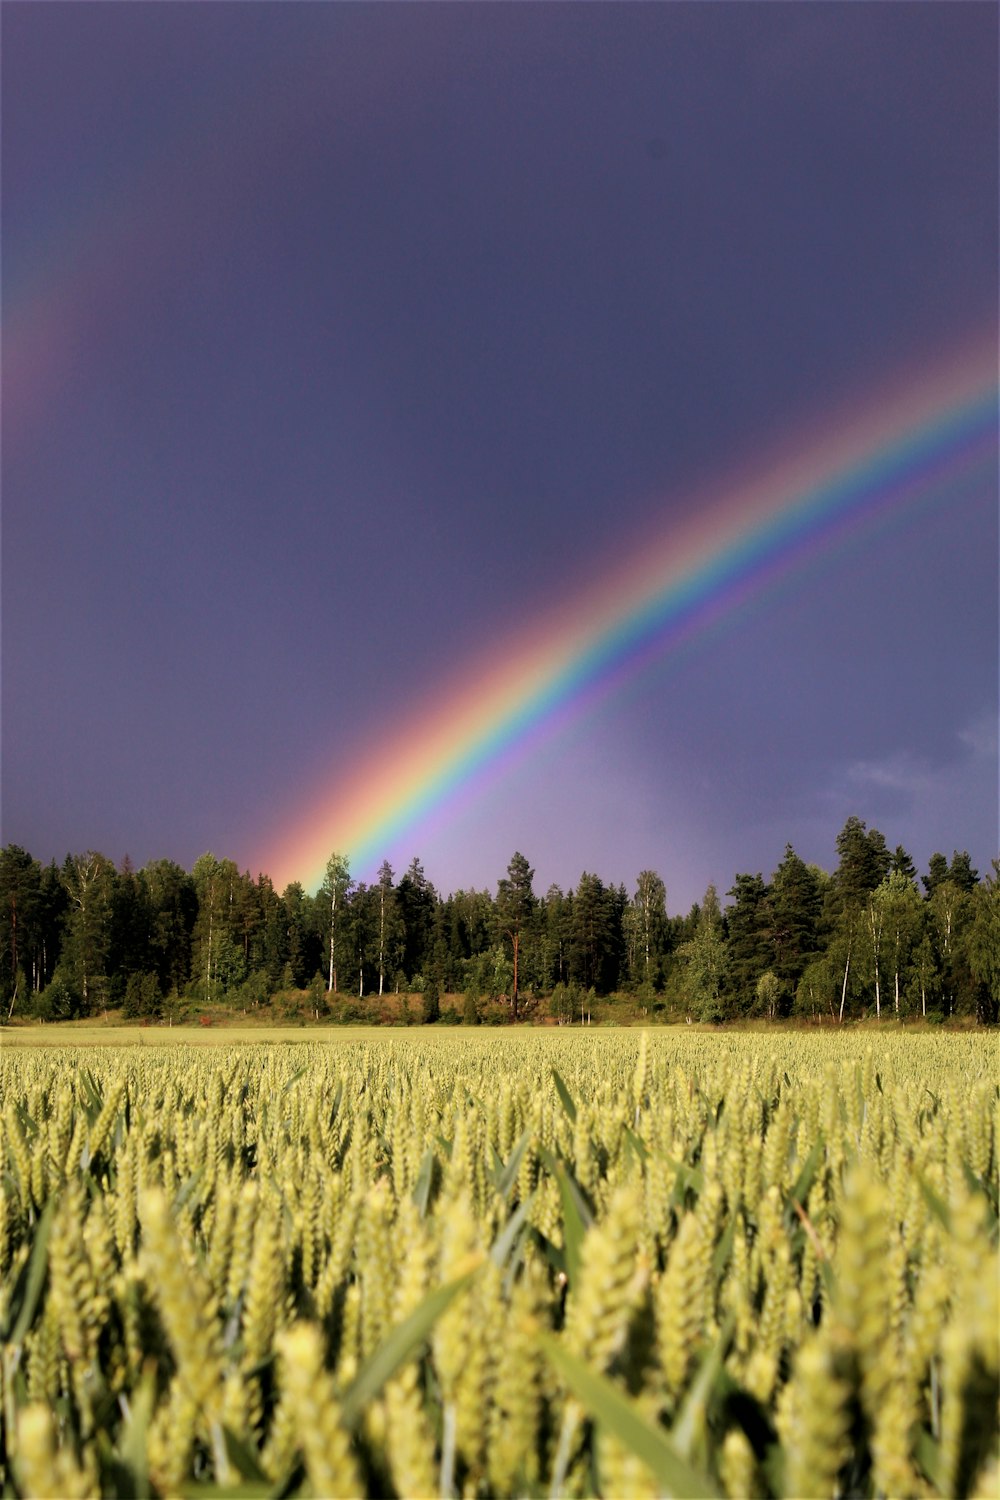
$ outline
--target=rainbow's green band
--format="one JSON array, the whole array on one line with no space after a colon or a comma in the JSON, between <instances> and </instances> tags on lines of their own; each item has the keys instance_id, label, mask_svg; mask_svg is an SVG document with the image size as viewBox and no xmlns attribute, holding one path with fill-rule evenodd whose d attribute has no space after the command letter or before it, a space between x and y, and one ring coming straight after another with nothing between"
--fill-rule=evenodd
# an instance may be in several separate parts
<instances>
[{"instance_id":1,"label":"rainbow's green band","mask_svg":"<svg viewBox=\"0 0 1000 1500\"><path fill-rule=\"evenodd\" d=\"M303 815L284 843L263 851L259 864L280 886L296 878L313 890L320 882L331 850L346 853L357 876L369 878L390 844L473 787L540 732L614 687L621 678L725 614L809 557L888 515L908 515L956 494L972 479L988 488L996 473L997 374L995 353L987 346L868 408L860 420L835 424L818 441L806 442L750 480L721 486L713 497L685 510L689 518L647 541L615 569L468 666L409 721L394 726L391 747L337 773L332 785L308 799Z\"/></svg>"}]
</instances>

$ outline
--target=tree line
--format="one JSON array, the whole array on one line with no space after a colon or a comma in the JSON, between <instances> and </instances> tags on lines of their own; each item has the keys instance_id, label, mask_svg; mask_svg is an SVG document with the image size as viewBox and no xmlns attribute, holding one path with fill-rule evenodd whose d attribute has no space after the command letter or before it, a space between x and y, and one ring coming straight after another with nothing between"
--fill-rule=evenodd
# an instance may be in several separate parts
<instances>
[{"instance_id":1,"label":"tree line","mask_svg":"<svg viewBox=\"0 0 1000 1500\"><path fill-rule=\"evenodd\" d=\"M385 861L372 884L352 880L348 858L333 853L315 896L294 881L279 893L267 875L240 871L233 861L205 853L189 871L163 858L137 869L91 850L45 866L15 844L0 849L0 995L5 1013L50 1019L92 1015L114 1007L133 1017L158 1017L181 997L236 1006L268 1005L277 995L307 991L316 1014L346 1013L352 997L419 992L423 1020L437 1018L442 994L461 995L463 1019L478 1020L484 1008L514 1021L544 1003L555 1018L571 1020L596 997L625 994L648 1013L711 1022L754 1018L967 1017L994 1024L1000 1014L1000 859L982 880L966 851L933 855L922 878L903 847L890 850L882 833L851 816L836 839L838 862L832 874L803 861L790 844L773 875L738 873L723 903L713 885L685 916L668 915L665 882L650 869L639 873L633 891L584 871L574 888L535 892L533 868L516 852L494 893L469 889L441 896L416 857L399 880Z\"/></svg>"}]
</instances>

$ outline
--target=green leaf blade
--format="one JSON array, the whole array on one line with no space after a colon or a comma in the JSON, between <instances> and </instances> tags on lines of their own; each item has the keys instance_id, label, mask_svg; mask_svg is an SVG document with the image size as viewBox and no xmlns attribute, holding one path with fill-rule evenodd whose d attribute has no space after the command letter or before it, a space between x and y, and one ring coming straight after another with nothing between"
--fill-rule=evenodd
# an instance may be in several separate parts
<instances>
[{"instance_id":1,"label":"green leaf blade","mask_svg":"<svg viewBox=\"0 0 1000 1500\"><path fill-rule=\"evenodd\" d=\"M664 1432L650 1423L625 1394L605 1376L597 1373L573 1355L552 1335L540 1335L541 1345L547 1358L573 1394L594 1420L603 1425L650 1469L665 1494L680 1500L718 1500L719 1490L710 1478L696 1469L677 1453Z\"/></svg>"}]
</instances>

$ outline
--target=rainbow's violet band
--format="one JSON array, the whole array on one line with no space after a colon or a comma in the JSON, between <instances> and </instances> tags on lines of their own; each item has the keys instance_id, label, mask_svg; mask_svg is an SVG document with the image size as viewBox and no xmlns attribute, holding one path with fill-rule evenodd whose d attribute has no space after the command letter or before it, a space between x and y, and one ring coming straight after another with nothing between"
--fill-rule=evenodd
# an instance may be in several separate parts
<instances>
[{"instance_id":1,"label":"rainbow's violet band","mask_svg":"<svg viewBox=\"0 0 1000 1500\"><path fill-rule=\"evenodd\" d=\"M473 662L422 706L411 722L396 726L389 746L338 773L332 785L308 799L305 813L285 841L265 852L259 863L281 886L295 879L315 890L333 850L349 855L353 873L368 879L390 843L435 812L473 793L479 780L531 746L534 738L607 693L647 662L727 613L794 567L865 525L948 498L975 476L996 472L997 376L995 353L987 347L870 406L860 420L833 424L820 439L799 444L790 457L762 468L757 479L721 486L715 497L687 509L688 520L670 526L601 578Z\"/></svg>"}]
</instances>

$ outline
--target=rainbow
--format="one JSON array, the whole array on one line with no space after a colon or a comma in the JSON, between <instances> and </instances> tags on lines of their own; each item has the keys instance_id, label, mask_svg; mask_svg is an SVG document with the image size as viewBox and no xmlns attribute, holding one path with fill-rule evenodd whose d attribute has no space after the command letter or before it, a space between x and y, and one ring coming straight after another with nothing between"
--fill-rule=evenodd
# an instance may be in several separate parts
<instances>
[{"instance_id":1,"label":"rainbow","mask_svg":"<svg viewBox=\"0 0 1000 1500\"><path fill-rule=\"evenodd\" d=\"M313 797L282 841L265 850L258 866L270 872L279 888L295 879L315 890L333 849L348 855L355 874L368 877L388 845L433 813L471 796L486 775L495 775L536 741L610 692L664 651L721 619L782 575L883 518L915 513L922 504L940 503L966 482L996 476L997 374L995 351L982 347L868 404L860 415L826 423L820 435L804 437L741 480L731 479L684 507L685 519L646 539L617 564L458 672L393 733L391 744L373 754L368 751Z\"/></svg>"}]
</instances>

